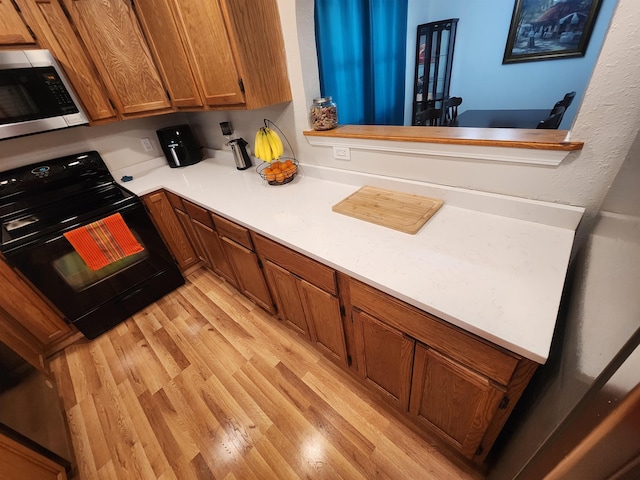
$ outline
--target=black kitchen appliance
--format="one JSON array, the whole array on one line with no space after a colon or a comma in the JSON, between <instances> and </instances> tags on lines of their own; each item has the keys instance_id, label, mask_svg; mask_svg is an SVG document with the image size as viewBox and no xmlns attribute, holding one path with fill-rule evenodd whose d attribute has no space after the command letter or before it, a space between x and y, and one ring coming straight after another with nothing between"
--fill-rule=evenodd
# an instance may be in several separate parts
<instances>
[{"instance_id":1,"label":"black kitchen appliance","mask_svg":"<svg viewBox=\"0 0 640 480\"><path fill-rule=\"evenodd\" d=\"M80 125L88 124L88 120L64 75L62 70L48 50L8 50L0 52L0 139L10 138Z\"/></svg>"},{"instance_id":2,"label":"black kitchen appliance","mask_svg":"<svg viewBox=\"0 0 640 480\"><path fill-rule=\"evenodd\" d=\"M184 124L165 128L157 130L158 139L170 167L174 168L183 167L197 163L202 160L202 153L201 148L188 125Z\"/></svg>"},{"instance_id":3,"label":"black kitchen appliance","mask_svg":"<svg viewBox=\"0 0 640 480\"><path fill-rule=\"evenodd\" d=\"M7 261L34 285L88 338L94 338L184 283L184 279L154 226L140 199L135 195L116 183L98 152L92 151L14 169L0 173L0 192L1 250ZM105 218L119 212L127 227L143 247L142 251L113 262L97 270L91 270L65 237L64 233Z\"/></svg>"}]
</instances>

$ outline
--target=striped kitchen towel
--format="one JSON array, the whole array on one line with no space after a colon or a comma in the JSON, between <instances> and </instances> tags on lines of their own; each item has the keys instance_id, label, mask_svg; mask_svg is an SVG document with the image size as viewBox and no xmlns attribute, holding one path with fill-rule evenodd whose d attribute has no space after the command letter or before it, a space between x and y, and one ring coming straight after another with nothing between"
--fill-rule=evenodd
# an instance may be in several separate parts
<instances>
[{"instance_id":1,"label":"striped kitchen towel","mask_svg":"<svg viewBox=\"0 0 640 480\"><path fill-rule=\"evenodd\" d=\"M143 251L144 247L136 240L129 228L125 223L119 212L103 219L63 234L91 270L97 270L127 256Z\"/></svg>"}]
</instances>

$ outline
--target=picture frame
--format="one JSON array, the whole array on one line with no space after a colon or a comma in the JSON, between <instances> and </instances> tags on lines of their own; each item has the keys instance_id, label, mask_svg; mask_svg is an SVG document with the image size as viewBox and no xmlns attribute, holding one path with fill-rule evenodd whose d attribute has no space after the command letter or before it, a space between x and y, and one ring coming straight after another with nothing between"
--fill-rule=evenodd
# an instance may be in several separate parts
<instances>
[{"instance_id":1,"label":"picture frame","mask_svg":"<svg viewBox=\"0 0 640 480\"><path fill-rule=\"evenodd\" d=\"M603 0L571 0L563 2L554 2L550 0L515 0L514 8L502 64L521 62L564 58L581 57L585 55L586 51L601 4Z\"/></svg>"}]
</instances>

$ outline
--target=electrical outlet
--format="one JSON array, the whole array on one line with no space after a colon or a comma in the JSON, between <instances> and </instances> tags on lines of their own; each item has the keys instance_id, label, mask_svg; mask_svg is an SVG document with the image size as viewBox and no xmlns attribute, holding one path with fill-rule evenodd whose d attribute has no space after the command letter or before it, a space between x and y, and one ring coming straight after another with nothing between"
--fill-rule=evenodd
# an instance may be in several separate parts
<instances>
[{"instance_id":1,"label":"electrical outlet","mask_svg":"<svg viewBox=\"0 0 640 480\"><path fill-rule=\"evenodd\" d=\"M350 149L349 147L341 146L333 146L333 154L335 159L344 160L350 160Z\"/></svg>"},{"instance_id":2,"label":"electrical outlet","mask_svg":"<svg viewBox=\"0 0 640 480\"><path fill-rule=\"evenodd\" d=\"M140 140L145 152L150 152L154 150L153 144L152 144L150 139L146 137Z\"/></svg>"}]
</instances>

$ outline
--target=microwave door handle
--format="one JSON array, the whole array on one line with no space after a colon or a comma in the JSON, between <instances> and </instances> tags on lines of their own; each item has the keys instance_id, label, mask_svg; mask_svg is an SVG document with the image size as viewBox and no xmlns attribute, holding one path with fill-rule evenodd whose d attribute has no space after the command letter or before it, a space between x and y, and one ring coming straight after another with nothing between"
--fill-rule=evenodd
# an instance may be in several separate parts
<instances>
[{"instance_id":1,"label":"microwave door handle","mask_svg":"<svg viewBox=\"0 0 640 480\"><path fill-rule=\"evenodd\" d=\"M170 150L176 166L180 167L181 165L177 154L175 150L176 147L174 146L169 148L171 149Z\"/></svg>"}]
</instances>

